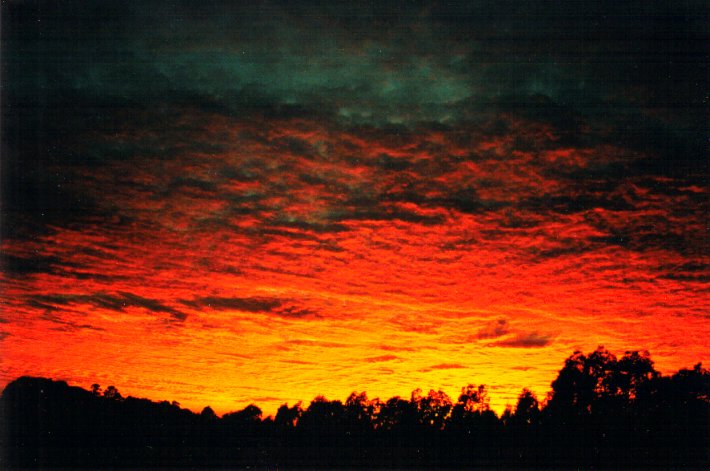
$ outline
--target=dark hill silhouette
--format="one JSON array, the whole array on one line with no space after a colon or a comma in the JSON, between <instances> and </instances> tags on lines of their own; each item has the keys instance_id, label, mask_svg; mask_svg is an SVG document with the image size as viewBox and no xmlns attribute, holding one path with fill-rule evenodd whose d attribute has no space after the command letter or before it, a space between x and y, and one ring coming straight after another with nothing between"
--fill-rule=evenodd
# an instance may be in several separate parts
<instances>
[{"instance_id":1,"label":"dark hill silhouette","mask_svg":"<svg viewBox=\"0 0 710 471\"><path fill-rule=\"evenodd\" d=\"M307 407L282 405L274 418L264 418L256 405L219 417L208 406L198 415L176 404L122 396L116 388L93 385L90 391L45 378L22 377L7 385L0 401L2 436L1 468L255 468L260 469L317 468L582 468L586 469L627 468L707 468L709 464L710 374L700 364L667 377L657 373L647 352L627 352L620 360L602 347L587 355L577 351L567 359L543 402L527 389L522 392L515 407L499 417L490 410L485 386L466 385L456 401L440 391L414 391L410 398L369 399L365 393L352 393L345 402L316 397Z\"/></svg>"}]
</instances>

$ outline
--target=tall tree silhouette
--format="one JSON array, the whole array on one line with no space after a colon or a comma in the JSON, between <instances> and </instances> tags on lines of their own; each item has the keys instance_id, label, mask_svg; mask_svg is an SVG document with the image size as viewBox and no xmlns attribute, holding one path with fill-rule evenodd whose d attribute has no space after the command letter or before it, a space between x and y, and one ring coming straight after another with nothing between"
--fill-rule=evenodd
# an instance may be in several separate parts
<instances>
[{"instance_id":1,"label":"tall tree silhouette","mask_svg":"<svg viewBox=\"0 0 710 471\"><path fill-rule=\"evenodd\" d=\"M284 404L278 408L274 421L275 426L285 429L292 429L296 427L303 412L301 406L301 402L299 402L293 406L289 408L287 404Z\"/></svg>"},{"instance_id":2,"label":"tall tree silhouette","mask_svg":"<svg viewBox=\"0 0 710 471\"><path fill-rule=\"evenodd\" d=\"M426 428L430 428L434 430L443 430L453 406L452 402L449 396L442 391L438 391L430 390L426 396L421 395L421 389L417 389L412 392L411 402L414 406L418 416L418 424Z\"/></svg>"},{"instance_id":3,"label":"tall tree silhouette","mask_svg":"<svg viewBox=\"0 0 710 471\"><path fill-rule=\"evenodd\" d=\"M535 394L525 387L518 398L515 410L511 417L511 425L520 427L523 426L527 427L536 426L540 420L540 411L539 402Z\"/></svg>"}]
</instances>

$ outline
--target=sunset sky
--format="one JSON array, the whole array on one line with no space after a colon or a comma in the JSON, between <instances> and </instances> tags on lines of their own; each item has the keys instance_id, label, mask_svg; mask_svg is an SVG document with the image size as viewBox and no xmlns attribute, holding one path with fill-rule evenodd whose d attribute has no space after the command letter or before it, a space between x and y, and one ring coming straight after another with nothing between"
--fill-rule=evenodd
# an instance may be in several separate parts
<instances>
[{"instance_id":1,"label":"sunset sky","mask_svg":"<svg viewBox=\"0 0 710 471\"><path fill-rule=\"evenodd\" d=\"M703 1L485 2L138 2L10 1L2 3L2 192L0 300L0 388L20 375L47 376L84 387L114 385L125 395L174 400L197 412L209 404L219 415L255 403L270 415L284 402L309 401L318 394L343 401L351 391L367 391L370 397L409 396L414 388L443 390L455 399L463 385L485 383L498 413L527 386L543 398L567 356L603 345L618 355L629 349L649 349L658 369L666 374L710 358L710 234L708 186L708 4Z\"/></svg>"}]
</instances>

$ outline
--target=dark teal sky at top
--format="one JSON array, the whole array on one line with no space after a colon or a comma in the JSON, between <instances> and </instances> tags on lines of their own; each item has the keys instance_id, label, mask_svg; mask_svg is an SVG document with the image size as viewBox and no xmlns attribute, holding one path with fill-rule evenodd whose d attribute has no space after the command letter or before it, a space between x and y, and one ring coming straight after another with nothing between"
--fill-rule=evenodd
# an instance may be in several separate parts
<instances>
[{"instance_id":1,"label":"dark teal sky at top","mask_svg":"<svg viewBox=\"0 0 710 471\"><path fill-rule=\"evenodd\" d=\"M705 33L708 16L702 2L569 2L462 2L452 5L447 2L354 3L254 2L242 6L237 2L28 2L6 7L4 59L9 99L38 104L76 97L97 101L151 102L189 100L231 109L281 105L326 111L347 121L376 124L421 121L447 123L473 118L492 101L525 102L531 96L543 96L563 105L609 116L609 105L617 115L641 114L642 118L675 121L680 128L694 125L686 110L702 106L706 100L707 63Z\"/></svg>"},{"instance_id":2,"label":"dark teal sky at top","mask_svg":"<svg viewBox=\"0 0 710 471\"><path fill-rule=\"evenodd\" d=\"M146 2L34 1L4 3L2 36L3 110L3 197L6 222L19 212L31 217L71 199L70 213L84 212L82 199L64 193L65 169L73 165L87 166L129 151L98 149L75 157L65 144L79 133L110 129L117 110L154 110L166 105L213 111L233 116L304 116L336 126L404 127L453 126L482 121L510 111L563 128L582 122L603 130L606 138L650 156L636 172L703 174L707 169L707 106L708 94L707 27L710 9L701 1L661 2L636 1L446 2L192 2L182 1ZM165 124L158 121L146 124L160 136Z\"/></svg>"}]
</instances>

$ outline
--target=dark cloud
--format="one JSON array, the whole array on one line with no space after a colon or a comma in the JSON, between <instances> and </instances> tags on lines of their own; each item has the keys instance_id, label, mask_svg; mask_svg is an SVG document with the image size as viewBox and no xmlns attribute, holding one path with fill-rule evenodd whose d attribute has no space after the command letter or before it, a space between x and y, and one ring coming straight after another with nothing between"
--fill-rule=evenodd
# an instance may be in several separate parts
<instances>
[{"instance_id":1,"label":"dark cloud","mask_svg":"<svg viewBox=\"0 0 710 471\"><path fill-rule=\"evenodd\" d=\"M477 333L475 337L477 339L484 339L497 338L507 334L510 330L508 321L503 318L498 319L498 320L491 322L485 327L480 329Z\"/></svg>"},{"instance_id":2,"label":"dark cloud","mask_svg":"<svg viewBox=\"0 0 710 471\"><path fill-rule=\"evenodd\" d=\"M0 270L8 275L23 276L41 274L46 274L59 275L73 278L79 280L91 280L107 282L115 281L122 278L122 276L115 274L100 273L86 269L81 263L73 262L65 258L49 255L20 256L9 254L3 254L0 258Z\"/></svg>"},{"instance_id":3,"label":"dark cloud","mask_svg":"<svg viewBox=\"0 0 710 471\"><path fill-rule=\"evenodd\" d=\"M281 217L270 221L275 227L284 227L298 229L309 232L313 232L317 234L330 233L337 233L347 230L346 226L340 223L324 221L311 222L302 220L291 220ZM262 233L270 233L278 235L286 235L297 238L302 237L306 239L318 240L318 238L310 236L299 231L290 232L267 228L262 230Z\"/></svg>"},{"instance_id":4,"label":"dark cloud","mask_svg":"<svg viewBox=\"0 0 710 471\"><path fill-rule=\"evenodd\" d=\"M141 307L154 312L163 312L171 314L176 319L181 321L186 319L187 315L158 301L142 297L131 293L119 292L118 294L123 297L123 304L136 307ZM113 303L112 299L109 304Z\"/></svg>"},{"instance_id":5,"label":"dark cloud","mask_svg":"<svg viewBox=\"0 0 710 471\"><path fill-rule=\"evenodd\" d=\"M217 190L217 186L212 182L190 177L175 177L170 183L168 187L168 191L173 191L186 189L191 190L189 189L197 190L208 193L213 193Z\"/></svg>"},{"instance_id":6,"label":"dark cloud","mask_svg":"<svg viewBox=\"0 0 710 471\"><path fill-rule=\"evenodd\" d=\"M295 306L291 305L289 306L282 306L271 311L275 314L280 316L293 318L314 317L320 317L314 310Z\"/></svg>"},{"instance_id":7,"label":"dark cloud","mask_svg":"<svg viewBox=\"0 0 710 471\"><path fill-rule=\"evenodd\" d=\"M366 205L365 201L361 199L358 206L353 206L349 208L338 208L331 210L330 219L341 221L361 221L365 220L382 221L400 221L426 225L434 225L442 223L443 219L441 216L424 214L411 210L390 206L381 205L381 202L373 200L370 205Z\"/></svg>"},{"instance_id":8,"label":"dark cloud","mask_svg":"<svg viewBox=\"0 0 710 471\"><path fill-rule=\"evenodd\" d=\"M442 364L433 365L429 367L419 370L422 372L429 372L441 370L458 369L463 369L468 368L467 366L455 363L440 363Z\"/></svg>"},{"instance_id":9,"label":"dark cloud","mask_svg":"<svg viewBox=\"0 0 710 471\"><path fill-rule=\"evenodd\" d=\"M422 175L408 185L416 188L395 188L389 189L377 199L383 201L398 203L412 203L430 208L437 208L452 209L466 213L480 213L503 206L506 204L493 201L483 201L479 198L475 188L457 188L452 185L452 188L437 189L437 194L426 196L427 192L431 193L430 189L426 188L427 180L426 176ZM433 217L435 222L437 217Z\"/></svg>"},{"instance_id":10,"label":"dark cloud","mask_svg":"<svg viewBox=\"0 0 710 471\"><path fill-rule=\"evenodd\" d=\"M48 312L62 310L56 306L59 305L65 306L68 304L64 300L60 300L60 303L53 302L56 300L51 299L45 300L48 302L39 301L36 299L31 299L27 301L27 305L41 310L45 312Z\"/></svg>"},{"instance_id":11,"label":"dark cloud","mask_svg":"<svg viewBox=\"0 0 710 471\"><path fill-rule=\"evenodd\" d=\"M488 345L499 347L530 348L538 348L547 346L551 344L553 340L553 337L537 333L538 332L533 332L529 333L520 333L511 338L497 341Z\"/></svg>"},{"instance_id":12,"label":"dark cloud","mask_svg":"<svg viewBox=\"0 0 710 471\"><path fill-rule=\"evenodd\" d=\"M314 317L318 317L318 313L313 310L295 305L291 300L287 299L263 297L248 297L244 298L236 297L221 297L209 296L207 297L201 297L190 300L182 300L181 303L187 306L197 309L232 310L251 312L263 312L291 318Z\"/></svg>"},{"instance_id":13,"label":"dark cloud","mask_svg":"<svg viewBox=\"0 0 710 471\"><path fill-rule=\"evenodd\" d=\"M710 265L704 263L692 262L688 262L675 266L659 267L660 274L659 277L673 280L686 281L706 282L710 281Z\"/></svg>"},{"instance_id":14,"label":"dark cloud","mask_svg":"<svg viewBox=\"0 0 710 471\"><path fill-rule=\"evenodd\" d=\"M35 306L52 311L57 310L56 306L68 306L80 304L88 304L96 307L119 312L123 312L126 308L131 307L143 308L152 312L169 314L175 319L179 321L183 321L187 318L187 314L166 305L158 301L142 297L131 293L123 292L118 292L117 294L97 293L86 295L69 294L65 295L61 294L37 295L32 296L30 300Z\"/></svg>"},{"instance_id":15,"label":"dark cloud","mask_svg":"<svg viewBox=\"0 0 710 471\"><path fill-rule=\"evenodd\" d=\"M180 301L186 305L195 308L206 308L218 310L238 310L250 312L270 312L283 305L284 300L272 298L250 297L246 298L232 297L219 297L210 296L195 298L192 300L186 300Z\"/></svg>"},{"instance_id":16,"label":"dark cloud","mask_svg":"<svg viewBox=\"0 0 710 471\"><path fill-rule=\"evenodd\" d=\"M566 214L578 212L584 212L598 208L607 209L613 211L627 211L635 208L633 205L627 201L620 195L577 195L569 194L554 196L550 195L534 198L521 202L520 207L524 209L536 211L548 211L562 213Z\"/></svg>"},{"instance_id":17,"label":"dark cloud","mask_svg":"<svg viewBox=\"0 0 710 471\"><path fill-rule=\"evenodd\" d=\"M62 263L58 257L48 256L21 257L6 254L2 256L2 270L6 273L20 275L24 275L40 273L48 273L53 271L57 265Z\"/></svg>"},{"instance_id":18,"label":"dark cloud","mask_svg":"<svg viewBox=\"0 0 710 471\"><path fill-rule=\"evenodd\" d=\"M53 330L68 332L73 332L81 330L85 330L104 331L105 329L89 324L83 323L79 323L69 320L64 319L59 315L54 314L51 310L46 310L42 316L42 320L48 321L54 324Z\"/></svg>"},{"instance_id":19,"label":"dark cloud","mask_svg":"<svg viewBox=\"0 0 710 471\"><path fill-rule=\"evenodd\" d=\"M408 160L404 158L398 158L389 156L385 154L381 154L376 161L376 165L384 170L394 171L397 172L409 169L413 164Z\"/></svg>"}]
</instances>

